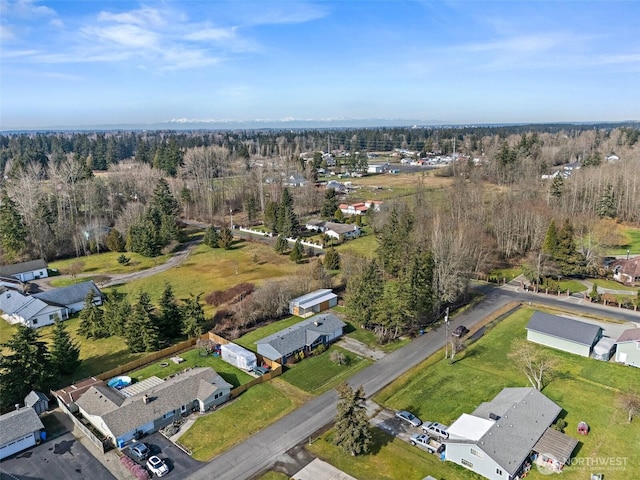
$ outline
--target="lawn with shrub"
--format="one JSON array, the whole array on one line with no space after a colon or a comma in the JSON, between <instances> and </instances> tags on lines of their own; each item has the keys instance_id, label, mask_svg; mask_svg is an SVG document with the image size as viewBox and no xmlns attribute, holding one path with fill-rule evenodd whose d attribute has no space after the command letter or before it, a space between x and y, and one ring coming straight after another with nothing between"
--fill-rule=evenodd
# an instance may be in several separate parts
<instances>
[{"instance_id":1,"label":"lawn with shrub","mask_svg":"<svg viewBox=\"0 0 640 480\"><path fill-rule=\"evenodd\" d=\"M136 381L141 381L152 376L156 376L160 378L165 378L171 375L182 371L186 368L201 367L211 367L235 388L252 380L254 377L226 362L218 356L210 355L202 356L199 349L196 348L176 355L184 359L184 362L177 364L169 359L162 360L127 374Z\"/></svg>"},{"instance_id":2,"label":"lawn with shrub","mask_svg":"<svg viewBox=\"0 0 640 480\"><path fill-rule=\"evenodd\" d=\"M66 272L72 264L79 262L82 263L81 274L100 274L104 275L123 274L144 270L164 263L169 259L171 255L164 255L152 258L146 257L136 253L130 252L125 252L124 255L129 258L129 263L125 265L119 263L118 258L124 253L116 252L105 252L79 257L51 262L48 269L57 269L62 275Z\"/></svg>"},{"instance_id":3,"label":"lawn with shrub","mask_svg":"<svg viewBox=\"0 0 640 480\"><path fill-rule=\"evenodd\" d=\"M626 255L628 250L630 254L634 254L635 255L640 254L640 229L634 228L624 228L623 234L626 238L627 241L626 244L615 248L612 248L605 253L608 255Z\"/></svg>"},{"instance_id":4,"label":"lawn with shrub","mask_svg":"<svg viewBox=\"0 0 640 480\"><path fill-rule=\"evenodd\" d=\"M354 353L334 345L321 353L316 354L288 367L280 378L309 393L317 395L329 390L371 364L370 360L361 357ZM332 354L341 353L345 363L339 364L332 360Z\"/></svg>"},{"instance_id":5,"label":"lawn with shrub","mask_svg":"<svg viewBox=\"0 0 640 480\"><path fill-rule=\"evenodd\" d=\"M298 391L279 379L274 379L269 382L263 383L253 386L234 400L213 412L198 419L188 431L180 438L179 442L191 451L194 459L201 461L209 461L215 456L242 442L249 437L292 411L307 401L309 397L302 392Z\"/></svg>"},{"instance_id":6,"label":"lawn with shrub","mask_svg":"<svg viewBox=\"0 0 640 480\"><path fill-rule=\"evenodd\" d=\"M597 285L599 289L623 290L633 292L638 292L640 289L636 287L627 286L613 280L605 279L592 279L591 282ZM602 290L599 292L602 293Z\"/></svg>"},{"instance_id":7,"label":"lawn with shrub","mask_svg":"<svg viewBox=\"0 0 640 480\"><path fill-rule=\"evenodd\" d=\"M347 325L344 330L345 335L366 345L373 349L381 350L388 353L397 350L412 340L408 337L402 337L393 341L383 344L378 344L378 339L374 332L370 330L358 327L351 322L345 321Z\"/></svg>"}]
</instances>

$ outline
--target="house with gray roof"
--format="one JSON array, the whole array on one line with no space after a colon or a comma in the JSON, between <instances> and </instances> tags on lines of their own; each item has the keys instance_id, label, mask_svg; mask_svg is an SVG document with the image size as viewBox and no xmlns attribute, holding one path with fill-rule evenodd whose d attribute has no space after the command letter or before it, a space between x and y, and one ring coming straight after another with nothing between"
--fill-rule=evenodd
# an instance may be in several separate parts
<instances>
[{"instance_id":1,"label":"house with gray roof","mask_svg":"<svg viewBox=\"0 0 640 480\"><path fill-rule=\"evenodd\" d=\"M140 434L151 433L174 421L178 416L195 411L204 412L213 407L221 404L229 399L232 386L210 367L188 369L163 381L151 382L149 387L134 394L121 392L102 383L90 386L75 402L79 413L116 446L120 448Z\"/></svg>"},{"instance_id":2,"label":"house with gray roof","mask_svg":"<svg viewBox=\"0 0 640 480\"><path fill-rule=\"evenodd\" d=\"M0 461L33 446L40 440L40 432L44 430L44 426L34 409L27 407L23 407L0 416Z\"/></svg>"},{"instance_id":3,"label":"house with gray roof","mask_svg":"<svg viewBox=\"0 0 640 480\"><path fill-rule=\"evenodd\" d=\"M449 437L445 442L445 460L453 462L477 473L490 480L512 480L516 478L531 465L534 460L552 471L560 472L569 460L578 440L549 428L563 409L534 388L524 387L522 388L504 388L492 401L483 403L470 414L463 414L448 429Z\"/></svg>"},{"instance_id":4,"label":"house with gray roof","mask_svg":"<svg viewBox=\"0 0 640 480\"><path fill-rule=\"evenodd\" d=\"M603 330L600 326L563 317L547 314L542 312L536 311L531 318L526 326L527 332L527 340L536 343L560 350L586 357L590 356L593 348L603 335Z\"/></svg>"},{"instance_id":5,"label":"house with gray roof","mask_svg":"<svg viewBox=\"0 0 640 480\"><path fill-rule=\"evenodd\" d=\"M94 304L103 305L103 295L93 281L87 281L31 295L25 295L17 291L7 290L0 292L0 315L11 324L20 323L33 328L54 324L56 315L62 320L68 319L70 315L78 312L84 308L84 299L90 291L94 292Z\"/></svg>"},{"instance_id":6,"label":"house with gray roof","mask_svg":"<svg viewBox=\"0 0 640 480\"><path fill-rule=\"evenodd\" d=\"M307 317L328 309L337 305L337 295L333 293L331 289L320 289L293 299L289 301L289 310L290 314L302 317Z\"/></svg>"},{"instance_id":7,"label":"house with gray roof","mask_svg":"<svg viewBox=\"0 0 640 480\"><path fill-rule=\"evenodd\" d=\"M336 239L340 241L350 238L357 238L360 234L360 227L355 224L343 224L332 222L326 222L324 226L324 233L328 236Z\"/></svg>"},{"instance_id":8,"label":"house with gray roof","mask_svg":"<svg viewBox=\"0 0 640 480\"><path fill-rule=\"evenodd\" d=\"M615 358L616 362L622 363L631 366L640 367L640 327L624 330L616 342L616 354Z\"/></svg>"},{"instance_id":9,"label":"house with gray roof","mask_svg":"<svg viewBox=\"0 0 640 480\"><path fill-rule=\"evenodd\" d=\"M24 402L25 406L32 408L39 415L46 412L49 408L49 398L42 392L33 390L25 397Z\"/></svg>"},{"instance_id":10,"label":"house with gray roof","mask_svg":"<svg viewBox=\"0 0 640 480\"><path fill-rule=\"evenodd\" d=\"M307 354L320 345L327 345L342 336L346 324L335 315L329 313L314 316L300 322L255 342L257 346L257 353L273 361L283 364L299 352Z\"/></svg>"},{"instance_id":11,"label":"house with gray roof","mask_svg":"<svg viewBox=\"0 0 640 480\"><path fill-rule=\"evenodd\" d=\"M0 277L12 277L22 282L26 282L31 280L48 277L47 262L43 259L38 259L36 260L8 265L0 266Z\"/></svg>"}]
</instances>

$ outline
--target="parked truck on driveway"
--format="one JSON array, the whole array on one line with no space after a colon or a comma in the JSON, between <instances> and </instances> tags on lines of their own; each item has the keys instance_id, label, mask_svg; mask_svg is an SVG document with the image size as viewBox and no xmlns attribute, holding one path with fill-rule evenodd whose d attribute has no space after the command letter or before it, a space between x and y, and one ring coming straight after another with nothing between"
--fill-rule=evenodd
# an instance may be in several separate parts
<instances>
[{"instance_id":1,"label":"parked truck on driveway","mask_svg":"<svg viewBox=\"0 0 640 480\"><path fill-rule=\"evenodd\" d=\"M444 450L445 446L441 443L432 438L425 434L413 434L410 439L410 443L415 446L419 446L425 449L430 453L435 454L439 454Z\"/></svg>"}]
</instances>

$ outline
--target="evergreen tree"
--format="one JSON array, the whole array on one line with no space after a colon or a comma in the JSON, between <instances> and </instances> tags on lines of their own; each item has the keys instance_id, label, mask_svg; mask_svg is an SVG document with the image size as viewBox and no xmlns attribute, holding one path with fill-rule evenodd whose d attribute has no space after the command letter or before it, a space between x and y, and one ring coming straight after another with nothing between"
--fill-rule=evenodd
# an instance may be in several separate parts
<instances>
[{"instance_id":1,"label":"evergreen tree","mask_svg":"<svg viewBox=\"0 0 640 480\"><path fill-rule=\"evenodd\" d=\"M417 250L407 260L407 265L402 274L400 280L400 290L404 293L408 293L408 306L409 316L419 324L424 324L431 318L435 307L434 288L433 286L435 266L432 253L427 251Z\"/></svg>"},{"instance_id":2,"label":"evergreen tree","mask_svg":"<svg viewBox=\"0 0 640 480\"><path fill-rule=\"evenodd\" d=\"M378 256L381 260L382 266L385 272L395 277L400 273L406 262L406 257L411 245L411 233L413 226L413 219L407 208L399 210L394 206L389 214L388 220L383 226L378 234Z\"/></svg>"},{"instance_id":3,"label":"evergreen tree","mask_svg":"<svg viewBox=\"0 0 640 480\"><path fill-rule=\"evenodd\" d=\"M374 305L370 327L372 327L379 343L385 343L396 339L411 326L415 324L415 321L417 312L411 308L411 292L404 289L395 281L389 281L384 284L384 288L382 296Z\"/></svg>"},{"instance_id":4,"label":"evergreen tree","mask_svg":"<svg viewBox=\"0 0 640 480\"><path fill-rule=\"evenodd\" d=\"M55 231L54 226L56 221L56 217L53 213L46 199L43 197L39 198L35 208L32 224L29 230L31 242L34 244L38 256L47 259L55 252Z\"/></svg>"},{"instance_id":5,"label":"evergreen tree","mask_svg":"<svg viewBox=\"0 0 640 480\"><path fill-rule=\"evenodd\" d=\"M321 210L321 217L325 219L329 219L333 217L339 205L337 192L333 188L328 188L325 193L324 201Z\"/></svg>"},{"instance_id":6,"label":"evergreen tree","mask_svg":"<svg viewBox=\"0 0 640 480\"><path fill-rule=\"evenodd\" d=\"M265 208L264 219L264 223L267 229L268 228L270 232L274 233L278 233L277 226L278 208L278 204L272 201L268 201Z\"/></svg>"},{"instance_id":7,"label":"evergreen tree","mask_svg":"<svg viewBox=\"0 0 640 480\"><path fill-rule=\"evenodd\" d=\"M372 441L372 437L366 412L364 391L362 385L356 389L352 389L345 381L336 388L339 398L337 406L337 413L335 421L334 430L335 434L334 439L335 444L342 447L345 452L353 456L366 453L368 452Z\"/></svg>"},{"instance_id":8,"label":"evergreen tree","mask_svg":"<svg viewBox=\"0 0 640 480\"><path fill-rule=\"evenodd\" d=\"M106 325L105 325L103 312L98 306L94 304L94 298L96 294L92 288L85 297L83 308L80 313L80 324L78 328L78 333L88 338L104 338L109 336L109 331Z\"/></svg>"},{"instance_id":9,"label":"evergreen tree","mask_svg":"<svg viewBox=\"0 0 640 480\"><path fill-rule=\"evenodd\" d=\"M220 248L227 250L231 249L233 242L233 234L230 228L227 227L222 229L219 236L218 244Z\"/></svg>"},{"instance_id":10,"label":"evergreen tree","mask_svg":"<svg viewBox=\"0 0 640 480\"><path fill-rule=\"evenodd\" d=\"M333 215L333 216L336 222L341 223L343 223L345 219L344 215L341 209L337 207Z\"/></svg>"},{"instance_id":11,"label":"evergreen tree","mask_svg":"<svg viewBox=\"0 0 640 480\"><path fill-rule=\"evenodd\" d=\"M326 251L324 259L324 265L327 270L336 270L340 269L340 256L336 249L332 247Z\"/></svg>"},{"instance_id":12,"label":"evergreen tree","mask_svg":"<svg viewBox=\"0 0 640 480\"><path fill-rule=\"evenodd\" d=\"M288 243L284 235L279 235L277 238L274 249L276 253L280 254L284 254L288 249Z\"/></svg>"},{"instance_id":13,"label":"evergreen tree","mask_svg":"<svg viewBox=\"0 0 640 480\"><path fill-rule=\"evenodd\" d=\"M7 261L11 262L16 258L22 254L26 247L27 230L24 224L15 204L5 192L0 199L0 252Z\"/></svg>"},{"instance_id":14,"label":"evergreen tree","mask_svg":"<svg viewBox=\"0 0 640 480\"><path fill-rule=\"evenodd\" d=\"M56 315L55 322L53 329L53 340L50 351L50 360L53 373L64 376L71 375L79 367L81 362L79 357L80 353L80 346L74 342L66 328L66 324Z\"/></svg>"},{"instance_id":15,"label":"evergreen tree","mask_svg":"<svg viewBox=\"0 0 640 480\"><path fill-rule=\"evenodd\" d=\"M384 288L384 283L382 279L382 273L376 259L367 263L362 273L351 277L348 282L345 303L346 310L350 318L355 321L360 325L367 327L371 327L374 322L374 316L377 308L377 304L382 296Z\"/></svg>"},{"instance_id":16,"label":"evergreen tree","mask_svg":"<svg viewBox=\"0 0 640 480\"><path fill-rule=\"evenodd\" d=\"M251 225L256 219L257 215L257 204L256 199L254 195L252 195L247 199L246 208L248 221Z\"/></svg>"},{"instance_id":17,"label":"evergreen tree","mask_svg":"<svg viewBox=\"0 0 640 480\"><path fill-rule=\"evenodd\" d=\"M542 251L552 257L554 257L557 251L558 246L557 229L556 225L554 220L552 220L549 225L542 248Z\"/></svg>"},{"instance_id":18,"label":"evergreen tree","mask_svg":"<svg viewBox=\"0 0 640 480\"><path fill-rule=\"evenodd\" d=\"M604 217L615 218L617 213L615 198L615 192L612 185L608 184L605 189L600 198L597 207L597 212L599 217L604 218Z\"/></svg>"},{"instance_id":19,"label":"evergreen tree","mask_svg":"<svg viewBox=\"0 0 640 480\"><path fill-rule=\"evenodd\" d=\"M126 243L121 233L116 229L112 228L108 235L106 239L106 245L109 250L115 252L122 252L126 251Z\"/></svg>"},{"instance_id":20,"label":"evergreen tree","mask_svg":"<svg viewBox=\"0 0 640 480\"><path fill-rule=\"evenodd\" d=\"M304 255L304 250L302 246L300 238L299 237L296 241L292 250L290 253L289 258L296 263L300 263Z\"/></svg>"},{"instance_id":21,"label":"evergreen tree","mask_svg":"<svg viewBox=\"0 0 640 480\"><path fill-rule=\"evenodd\" d=\"M22 403L24 398L32 389L46 391L51 387L52 379L49 354L47 344L41 340L37 329L33 329L22 324L18 324L16 332L10 340L0 345L4 349L0 357L0 409L4 409L18 403Z\"/></svg>"},{"instance_id":22,"label":"evergreen tree","mask_svg":"<svg viewBox=\"0 0 640 480\"><path fill-rule=\"evenodd\" d=\"M550 189L550 195L555 198L560 198L563 192L564 186L564 180L562 174L557 174L553 179Z\"/></svg>"},{"instance_id":23,"label":"evergreen tree","mask_svg":"<svg viewBox=\"0 0 640 480\"><path fill-rule=\"evenodd\" d=\"M182 312L183 324L182 333L186 335L190 338L198 337L204 332L205 316L200 300L201 293L195 296L192 293L189 298L184 300L181 308Z\"/></svg>"},{"instance_id":24,"label":"evergreen tree","mask_svg":"<svg viewBox=\"0 0 640 480\"><path fill-rule=\"evenodd\" d=\"M166 337L173 338L178 336L181 334L183 321L182 316L182 312L176 300L170 283L166 282L160 301L160 314L158 318L158 323L160 334Z\"/></svg>"},{"instance_id":25,"label":"evergreen tree","mask_svg":"<svg viewBox=\"0 0 640 480\"><path fill-rule=\"evenodd\" d=\"M162 246L158 237L156 226L149 220L143 219L142 221L130 227L127 237L127 250L138 253L146 257L155 257L160 255Z\"/></svg>"},{"instance_id":26,"label":"evergreen tree","mask_svg":"<svg viewBox=\"0 0 640 480\"><path fill-rule=\"evenodd\" d=\"M148 294L144 292L139 295L138 302L133 306L130 318L126 326L125 335L125 339L128 346L129 352L134 353L157 350L159 343L159 336L157 327L151 314L152 308Z\"/></svg>"},{"instance_id":27,"label":"evergreen tree","mask_svg":"<svg viewBox=\"0 0 640 480\"><path fill-rule=\"evenodd\" d=\"M126 328L127 322L131 315L132 308L129 302L128 302L126 294L122 294L115 288L112 292L108 293L104 305L104 313L105 323L110 335L122 336L123 338L126 334Z\"/></svg>"},{"instance_id":28,"label":"evergreen tree","mask_svg":"<svg viewBox=\"0 0 640 480\"><path fill-rule=\"evenodd\" d=\"M213 225L209 225L205 231L203 239L204 244L212 248L219 248L219 243L220 237L216 229Z\"/></svg>"},{"instance_id":29,"label":"evergreen tree","mask_svg":"<svg viewBox=\"0 0 640 480\"><path fill-rule=\"evenodd\" d=\"M179 214L179 203L172 194L169 186L167 182L164 178L161 178L154 189L153 196L151 200L151 205L157 207L162 214L175 217Z\"/></svg>"}]
</instances>

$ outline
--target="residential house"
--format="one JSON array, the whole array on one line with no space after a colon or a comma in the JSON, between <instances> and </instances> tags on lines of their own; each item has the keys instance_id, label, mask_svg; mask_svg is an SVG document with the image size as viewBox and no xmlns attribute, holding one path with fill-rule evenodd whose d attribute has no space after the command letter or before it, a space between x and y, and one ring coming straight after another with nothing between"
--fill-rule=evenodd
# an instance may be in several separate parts
<instances>
[{"instance_id":1,"label":"residential house","mask_svg":"<svg viewBox=\"0 0 640 480\"><path fill-rule=\"evenodd\" d=\"M68 319L70 315L80 311L84 308L84 300L91 289L94 293L94 304L102 306L103 298L102 294L93 281L88 281L31 295L25 295L16 291L6 290L0 293L0 308L2 318L13 324L20 323L33 328L54 324L56 315L62 320Z\"/></svg>"},{"instance_id":2,"label":"residential house","mask_svg":"<svg viewBox=\"0 0 640 480\"><path fill-rule=\"evenodd\" d=\"M56 304L63 305L68 309L70 314L76 313L80 311L84 308L84 301L90 291L94 292L93 303L98 306L103 305L103 295L93 281L86 281L60 288L49 290L39 293L34 294L33 297L37 298L51 304Z\"/></svg>"},{"instance_id":3,"label":"residential house","mask_svg":"<svg viewBox=\"0 0 640 480\"><path fill-rule=\"evenodd\" d=\"M40 432L44 430L44 426L34 409L27 407L23 407L0 416L0 461L33 446L40 441Z\"/></svg>"},{"instance_id":4,"label":"residential house","mask_svg":"<svg viewBox=\"0 0 640 480\"><path fill-rule=\"evenodd\" d=\"M559 406L535 389L525 388L504 388L492 401L483 403L470 414L462 414L448 429L449 437L445 442L445 459L462 466L490 480L514 480L524 474L534 461L551 471L560 472L568 461L577 444L577 440L549 427L555 420L562 410Z\"/></svg>"},{"instance_id":5,"label":"residential house","mask_svg":"<svg viewBox=\"0 0 640 480\"><path fill-rule=\"evenodd\" d=\"M327 182L325 189L332 189L336 191L338 193L343 193L347 190L344 184L335 180L330 180L332 181Z\"/></svg>"},{"instance_id":6,"label":"residential house","mask_svg":"<svg viewBox=\"0 0 640 480\"><path fill-rule=\"evenodd\" d=\"M22 282L30 281L36 279L48 277L48 266L44 258L31 261L9 265L0 266L0 277L12 277Z\"/></svg>"},{"instance_id":7,"label":"residential house","mask_svg":"<svg viewBox=\"0 0 640 480\"><path fill-rule=\"evenodd\" d=\"M387 165L383 164L368 164L367 169L367 173L373 174L384 173L385 169L386 169Z\"/></svg>"},{"instance_id":8,"label":"residential house","mask_svg":"<svg viewBox=\"0 0 640 480\"><path fill-rule=\"evenodd\" d=\"M74 400L75 407L80 415L114 444L120 448L140 434L151 433L175 420L179 415L195 411L204 412L228 400L232 386L211 368L206 367L188 369L165 380L154 377L120 390L113 389L104 384L95 382Z\"/></svg>"},{"instance_id":9,"label":"residential house","mask_svg":"<svg viewBox=\"0 0 640 480\"><path fill-rule=\"evenodd\" d=\"M368 205L367 207L363 201L359 203L355 203L350 205L348 204L339 204L339 208L343 214L348 215L365 215L368 209Z\"/></svg>"},{"instance_id":10,"label":"residential house","mask_svg":"<svg viewBox=\"0 0 640 480\"><path fill-rule=\"evenodd\" d=\"M255 342L259 354L273 361L283 364L300 352L307 354L320 345L326 345L342 336L346 324L333 314L329 313L314 316Z\"/></svg>"},{"instance_id":11,"label":"residential house","mask_svg":"<svg viewBox=\"0 0 640 480\"><path fill-rule=\"evenodd\" d=\"M599 326L563 317L548 314L536 311L531 318L526 326L527 332L527 340L553 348L587 357L591 355L593 347L600 339L603 335L603 329Z\"/></svg>"},{"instance_id":12,"label":"residential house","mask_svg":"<svg viewBox=\"0 0 640 480\"><path fill-rule=\"evenodd\" d=\"M49 408L49 400L47 396L42 392L33 390L25 397L24 402L25 406L32 408L39 415L46 412Z\"/></svg>"},{"instance_id":13,"label":"residential house","mask_svg":"<svg viewBox=\"0 0 640 480\"><path fill-rule=\"evenodd\" d=\"M616 343L616 354L615 358L616 362L622 363L631 366L640 367L640 328L626 329L617 340Z\"/></svg>"},{"instance_id":14,"label":"residential house","mask_svg":"<svg viewBox=\"0 0 640 480\"><path fill-rule=\"evenodd\" d=\"M305 224L305 229L320 232L324 232L325 221L324 221L320 219L309 219Z\"/></svg>"},{"instance_id":15,"label":"residential house","mask_svg":"<svg viewBox=\"0 0 640 480\"><path fill-rule=\"evenodd\" d=\"M612 268L614 273L613 276L614 280L627 285L640 285L640 256L628 259L622 259L616 260L610 264L610 268Z\"/></svg>"},{"instance_id":16,"label":"residential house","mask_svg":"<svg viewBox=\"0 0 640 480\"><path fill-rule=\"evenodd\" d=\"M331 222L326 222L324 228L324 233L330 237L342 241L349 238L357 238L360 234L360 226L353 224L343 224Z\"/></svg>"},{"instance_id":17,"label":"residential house","mask_svg":"<svg viewBox=\"0 0 640 480\"><path fill-rule=\"evenodd\" d=\"M56 316L63 320L68 319L68 309L63 305L51 305L35 297L11 290L6 290L0 293L0 316L12 324L21 323L32 328L38 328L43 326L54 324Z\"/></svg>"},{"instance_id":18,"label":"residential house","mask_svg":"<svg viewBox=\"0 0 640 480\"><path fill-rule=\"evenodd\" d=\"M337 305L337 295L333 293L331 289L320 289L293 299L289 301L289 310L290 314L302 317L306 317L328 309Z\"/></svg>"},{"instance_id":19,"label":"residential house","mask_svg":"<svg viewBox=\"0 0 640 480\"><path fill-rule=\"evenodd\" d=\"M364 202L365 207L369 209L374 209L372 210L376 212L380 211L381 207L383 203L382 201L370 200L368 200Z\"/></svg>"},{"instance_id":20,"label":"residential house","mask_svg":"<svg viewBox=\"0 0 640 480\"><path fill-rule=\"evenodd\" d=\"M295 173L291 175L290 175L287 180L287 184L288 186L297 187L301 187L307 185L307 181L303 175L299 173Z\"/></svg>"}]
</instances>

